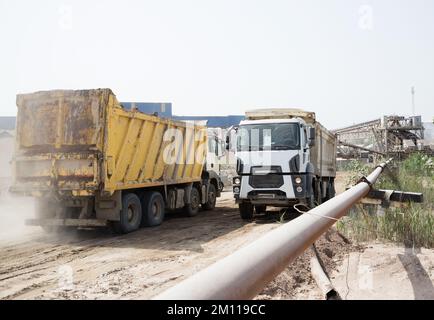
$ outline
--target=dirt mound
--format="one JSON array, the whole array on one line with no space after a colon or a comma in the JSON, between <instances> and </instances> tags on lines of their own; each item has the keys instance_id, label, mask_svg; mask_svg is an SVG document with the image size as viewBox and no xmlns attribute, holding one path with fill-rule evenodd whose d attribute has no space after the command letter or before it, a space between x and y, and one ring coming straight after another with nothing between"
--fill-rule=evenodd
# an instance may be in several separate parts
<instances>
[{"instance_id":1,"label":"dirt mound","mask_svg":"<svg viewBox=\"0 0 434 320\"><path fill-rule=\"evenodd\" d=\"M317 287L310 270L310 260L312 256L311 250L307 250L292 263L277 277L257 296L257 299L305 299L316 298L320 299L322 295ZM332 228L317 240L315 244L325 268L325 272L329 274L336 269L345 256L351 252L362 250L360 246L354 245L346 238L340 234L333 228Z\"/></svg>"}]
</instances>

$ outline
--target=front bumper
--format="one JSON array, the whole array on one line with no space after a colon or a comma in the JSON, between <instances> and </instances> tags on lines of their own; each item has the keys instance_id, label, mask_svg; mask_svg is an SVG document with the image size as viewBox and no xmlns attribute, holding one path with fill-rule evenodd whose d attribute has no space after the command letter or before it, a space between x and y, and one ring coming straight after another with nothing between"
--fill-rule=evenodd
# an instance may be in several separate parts
<instances>
[{"instance_id":1,"label":"front bumper","mask_svg":"<svg viewBox=\"0 0 434 320\"><path fill-rule=\"evenodd\" d=\"M251 175L245 175L241 177L234 177L233 191L234 197L237 203L247 201L253 204L267 204L279 206L282 206L294 204L309 197L312 192L311 183L309 183L312 178L310 174L284 174L286 183L279 188L254 188L250 185Z\"/></svg>"}]
</instances>

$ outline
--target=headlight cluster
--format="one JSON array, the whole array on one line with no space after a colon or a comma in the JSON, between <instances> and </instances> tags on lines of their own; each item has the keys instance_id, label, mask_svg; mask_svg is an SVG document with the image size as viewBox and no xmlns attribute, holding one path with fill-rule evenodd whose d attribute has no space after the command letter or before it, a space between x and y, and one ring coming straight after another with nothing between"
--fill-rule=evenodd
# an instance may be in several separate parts
<instances>
[{"instance_id":1,"label":"headlight cluster","mask_svg":"<svg viewBox=\"0 0 434 320\"><path fill-rule=\"evenodd\" d=\"M296 191L299 193L303 192L303 187L301 185L303 181L301 177L297 176L294 180L296 185L297 185L296 187Z\"/></svg>"},{"instance_id":2,"label":"headlight cluster","mask_svg":"<svg viewBox=\"0 0 434 320\"><path fill-rule=\"evenodd\" d=\"M234 177L233 180L233 193L235 194L239 194L240 192L241 181L241 177Z\"/></svg>"}]
</instances>

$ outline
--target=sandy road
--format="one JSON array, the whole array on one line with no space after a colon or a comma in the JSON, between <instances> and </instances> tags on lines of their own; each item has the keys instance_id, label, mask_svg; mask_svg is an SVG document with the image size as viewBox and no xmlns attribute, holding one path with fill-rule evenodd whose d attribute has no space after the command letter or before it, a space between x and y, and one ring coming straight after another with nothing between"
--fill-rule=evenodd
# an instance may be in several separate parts
<instances>
[{"instance_id":1,"label":"sandy road","mask_svg":"<svg viewBox=\"0 0 434 320\"><path fill-rule=\"evenodd\" d=\"M32 213L32 204L23 200L0 199L0 217L2 221L0 228L0 299L148 299L243 246L253 241L263 234L279 226L276 217L259 217L253 222L244 222L240 219L230 191L220 198L216 210L202 213L192 218L179 215L170 215L160 227L142 229L131 234L118 236L103 230L84 230L65 235L47 235L38 228L23 226L23 219ZM317 248L337 290L344 299L434 299L434 249L423 249L409 251L396 245L378 244L355 245L347 242L332 228L316 242ZM265 288L258 298L263 299L320 299L324 298L311 277L309 267L310 252L306 251Z\"/></svg>"},{"instance_id":2,"label":"sandy road","mask_svg":"<svg viewBox=\"0 0 434 320\"><path fill-rule=\"evenodd\" d=\"M225 193L219 202L219 208L210 212L203 212L194 218L171 215L160 227L143 229L128 235L116 236L107 231L97 230L93 231L85 230L62 236L46 235L37 228L22 229L19 237L0 238L0 299L52 299L60 298L87 299L150 298L179 281L252 241L262 234L280 225L273 221L261 221L246 223L241 220L234 205L231 193Z\"/></svg>"}]
</instances>

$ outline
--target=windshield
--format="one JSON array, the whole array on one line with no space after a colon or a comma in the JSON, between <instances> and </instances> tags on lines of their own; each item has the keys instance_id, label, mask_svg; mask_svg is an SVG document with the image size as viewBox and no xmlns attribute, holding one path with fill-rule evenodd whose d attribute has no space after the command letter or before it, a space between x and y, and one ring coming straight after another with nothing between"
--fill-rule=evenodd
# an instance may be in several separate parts
<instances>
[{"instance_id":1,"label":"windshield","mask_svg":"<svg viewBox=\"0 0 434 320\"><path fill-rule=\"evenodd\" d=\"M272 123L266 124L244 125L239 128L237 140L237 151L274 150L296 150L300 149L300 136L299 125L296 123Z\"/></svg>"}]
</instances>

